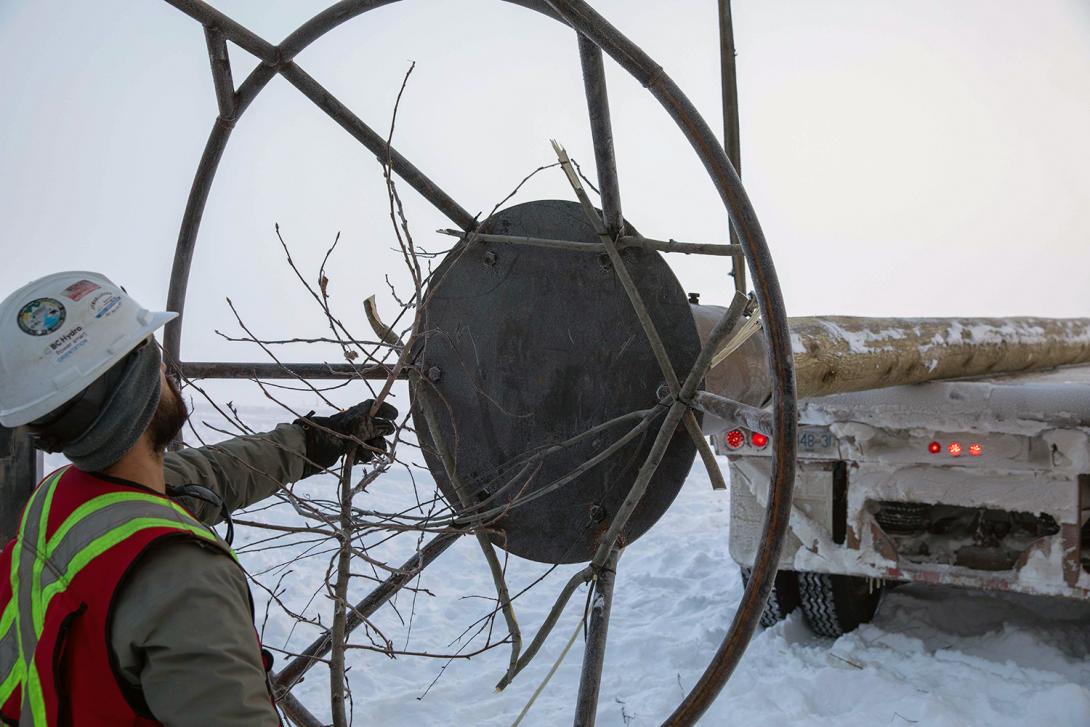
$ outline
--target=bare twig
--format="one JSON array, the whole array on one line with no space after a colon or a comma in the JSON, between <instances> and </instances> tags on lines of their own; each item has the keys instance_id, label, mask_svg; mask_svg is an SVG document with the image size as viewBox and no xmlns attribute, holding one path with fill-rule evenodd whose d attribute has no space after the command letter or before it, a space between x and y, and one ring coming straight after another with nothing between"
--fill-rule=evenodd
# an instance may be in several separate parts
<instances>
[{"instance_id":1,"label":"bare twig","mask_svg":"<svg viewBox=\"0 0 1090 727\"><path fill-rule=\"evenodd\" d=\"M348 727L345 706L346 677L345 672L345 654L347 614L347 595L350 576L351 551L350 544L350 535L352 527L351 512L352 486L352 468L357 448L351 445L345 455L340 481L341 530L340 535L342 540L338 554L336 578L334 586L334 608L333 625L331 630L332 646L330 661L330 690L333 727Z\"/></svg>"}]
</instances>

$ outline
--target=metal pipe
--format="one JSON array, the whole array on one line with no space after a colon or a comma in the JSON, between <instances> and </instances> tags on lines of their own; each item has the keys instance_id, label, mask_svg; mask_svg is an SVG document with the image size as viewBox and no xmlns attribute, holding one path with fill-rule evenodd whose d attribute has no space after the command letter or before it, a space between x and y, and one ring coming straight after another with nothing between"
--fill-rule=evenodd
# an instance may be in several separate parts
<instances>
[{"instance_id":1,"label":"metal pipe","mask_svg":"<svg viewBox=\"0 0 1090 727\"><path fill-rule=\"evenodd\" d=\"M476 225L475 218L395 149L387 147L387 140L373 130L319 83L294 63L288 63L279 69L280 74L327 114L366 148L374 154L380 163L389 162L391 169L458 226L465 230L473 229Z\"/></svg>"},{"instance_id":2,"label":"metal pipe","mask_svg":"<svg viewBox=\"0 0 1090 727\"><path fill-rule=\"evenodd\" d=\"M205 25L206 44L208 49L214 88L221 117L228 119L234 117L234 97L235 91L226 39L222 32L215 28Z\"/></svg>"},{"instance_id":3,"label":"metal pipe","mask_svg":"<svg viewBox=\"0 0 1090 727\"><path fill-rule=\"evenodd\" d=\"M361 366L350 364L304 363L201 362L185 362L180 364L181 371L185 378L194 379L356 379L385 380L391 372L390 368L381 365ZM403 374L401 378L406 378L408 374Z\"/></svg>"},{"instance_id":4,"label":"metal pipe","mask_svg":"<svg viewBox=\"0 0 1090 727\"><path fill-rule=\"evenodd\" d=\"M602 51L592 41L578 34L578 44L583 74L585 94L588 108L590 126L594 149L604 222L610 235L615 237L623 232L624 223L622 212L619 185Z\"/></svg>"},{"instance_id":5,"label":"metal pipe","mask_svg":"<svg viewBox=\"0 0 1090 727\"><path fill-rule=\"evenodd\" d=\"M244 112L252 101L276 74L272 67L260 64L245 80L234 95L234 116L229 119L221 117L216 120L205 147L191 186L178 236L172 268L167 300L167 310L178 313L179 317L167 323L164 332L164 350L169 360L177 362L180 358L180 344L188 282L196 240L212 183L235 122Z\"/></svg>"},{"instance_id":6,"label":"metal pipe","mask_svg":"<svg viewBox=\"0 0 1090 727\"><path fill-rule=\"evenodd\" d=\"M737 174L741 174L739 110L736 66L736 53L730 0L719 0L719 23L724 142L727 155ZM736 290L744 294L747 290L745 269L746 263L744 255L740 252L734 256L733 269ZM737 235L731 228L730 237L732 243L737 243Z\"/></svg>"},{"instance_id":7,"label":"metal pipe","mask_svg":"<svg viewBox=\"0 0 1090 727\"><path fill-rule=\"evenodd\" d=\"M299 727L325 727L324 723L312 715L300 701L289 692L284 692L277 700L277 704L290 721Z\"/></svg>"},{"instance_id":8,"label":"metal pipe","mask_svg":"<svg viewBox=\"0 0 1090 727\"><path fill-rule=\"evenodd\" d=\"M461 536L461 532L448 532L436 536L410 558L393 574L351 609L347 616L346 633L350 633L447 549ZM279 695L286 694L318 660L322 659L332 649L332 640L328 629L290 662L277 674L273 675L272 680Z\"/></svg>"},{"instance_id":9,"label":"metal pipe","mask_svg":"<svg viewBox=\"0 0 1090 727\"><path fill-rule=\"evenodd\" d=\"M574 727L594 727L605 655L609 622L618 560L621 554L621 548L614 548L603 569L599 572L595 581L595 592L591 605L591 613L584 654L574 722Z\"/></svg>"},{"instance_id":10,"label":"metal pipe","mask_svg":"<svg viewBox=\"0 0 1090 727\"><path fill-rule=\"evenodd\" d=\"M203 215L212 181L233 127L233 122L222 117L216 119L205 147L190 191L179 232L172 269L166 310L179 313L179 317L167 323L164 332L164 350L168 359L177 362L180 358L181 327L184 319L184 306L195 241Z\"/></svg>"},{"instance_id":11,"label":"metal pipe","mask_svg":"<svg viewBox=\"0 0 1090 727\"><path fill-rule=\"evenodd\" d=\"M299 53L312 43L340 25L368 11L398 2L400 0L340 0L313 16L285 38L279 45L281 56L285 61L293 60Z\"/></svg>"},{"instance_id":12,"label":"metal pipe","mask_svg":"<svg viewBox=\"0 0 1090 727\"><path fill-rule=\"evenodd\" d=\"M200 0L164 0L169 4L198 21L206 27L213 27L220 30L239 46L251 53L268 65L275 65L281 60L278 48L208 4Z\"/></svg>"},{"instance_id":13,"label":"metal pipe","mask_svg":"<svg viewBox=\"0 0 1090 727\"><path fill-rule=\"evenodd\" d=\"M736 66L736 47L735 49L731 5L731 0L719 0L719 21L721 64L721 76L725 150L736 172L741 176L738 92Z\"/></svg>"}]
</instances>

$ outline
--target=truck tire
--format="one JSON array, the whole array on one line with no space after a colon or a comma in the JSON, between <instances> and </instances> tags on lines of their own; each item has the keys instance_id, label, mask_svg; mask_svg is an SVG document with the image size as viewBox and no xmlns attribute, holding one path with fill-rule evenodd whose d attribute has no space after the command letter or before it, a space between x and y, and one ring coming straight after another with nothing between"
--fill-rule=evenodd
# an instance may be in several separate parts
<instances>
[{"instance_id":1,"label":"truck tire","mask_svg":"<svg viewBox=\"0 0 1090 727\"><path fill-rule=\"evenodd\" d=\"M794 571L781 570L776 573L773 585L761 617L760 624L763 628L769 628L783 620L798 607L800 602L798 577ZM743 586L748 586L751 569L746 567L740 567Z\"/></svg>"},{"instance_id":2,"label":"truck tire","mask_svg":"<svg viewBox=\"0 0 1090 727\"><path fill-rule=\"evenodd\" d=\"M870 622L876 612L884 590L882 586L872 587L869 579L853 576L807 572L798 572L799 604L807 623L815 634L826 637L836 638L857 628L860 624Z\"/></svg>"},{"instance_id":3,"label":"truck tire","mask_svg":"<svg viewBox=\"0 0 1090 727\"><path fill-rule=\"evenodd\" d=\"M919 503L895 502L884 502L875 515L875 519L885 532L893 534L913 534L925 532L930 524L930 505Z\"/></svg>"}]
</instances>

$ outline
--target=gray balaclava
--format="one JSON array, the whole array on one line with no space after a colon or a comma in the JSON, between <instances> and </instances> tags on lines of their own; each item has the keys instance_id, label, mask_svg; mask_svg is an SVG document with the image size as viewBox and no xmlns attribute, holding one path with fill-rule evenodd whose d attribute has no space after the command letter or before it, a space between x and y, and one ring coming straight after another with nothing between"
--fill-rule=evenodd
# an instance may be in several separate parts
<instances>
[{"instance_id":1,"label":"gray balaclava","mask_svg":"<svg viewBox=\"0 0 1090 727\"><path fill-rule=\"evenodd\" d=\"M160 395L160 354L157 346L150 342L136 352L122 373L118 383L95 419L86 430L64 446L63 453L80 470L90 472L102 470L117 462L136 442L148 426L158 406Z\"/></svg>"}]
</instances>

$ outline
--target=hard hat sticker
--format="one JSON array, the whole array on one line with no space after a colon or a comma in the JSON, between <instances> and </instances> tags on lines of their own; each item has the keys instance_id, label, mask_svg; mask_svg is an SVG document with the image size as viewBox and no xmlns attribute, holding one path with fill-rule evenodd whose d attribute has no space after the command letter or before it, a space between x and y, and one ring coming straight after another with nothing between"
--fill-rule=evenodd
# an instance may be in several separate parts
<instances>
[{"instance_id":1,"label":"hard hat sticker","mask_svg":"<svg viewBox=\"0 0 1090 727\"><path fill-rule=\"evenodd\" d=\"M55 332L66 320L66 311L64 306L57 300L50 298L39 298L25 305L18 313L17 320L20 329L29 335L42 336Z\"/></svg>"},{"instance_id":2,"label":"hard hat sticker","mask_svg":"<svg viewBox=\"0 0 1090 727\"><path fill-rule=\"evenodd\" d=\"M95 313L95 318L100 319L110 315L118 309L122 303L122 297L108 293L103 293L92 299L90 306Z\"/></svg>"},{"instance_id":3,"label":"hard hat sticker","mask_svg":"<svg viewBox=\"0 0 1090 727\"><path fill-rule=\"evenodd\" d=\"M88 280L81 280L66 288L63 292L64 296L74 301L78 301L88 294L100 288L98 284Z\"/></svg>"},{"instance_id":4,"label":"hard hat sticker","mask_svg":"<svg viewBox=\"0 0 1090 727\"><path fill-rule=\"evenodd\" d=\"M81 325L76 327L60 336L55 340L49 343L49 350L56 355L56 362L61 363L68 359L77 351L83 348L88 343L89 337Z\"/></svg>"}]
</instances>

